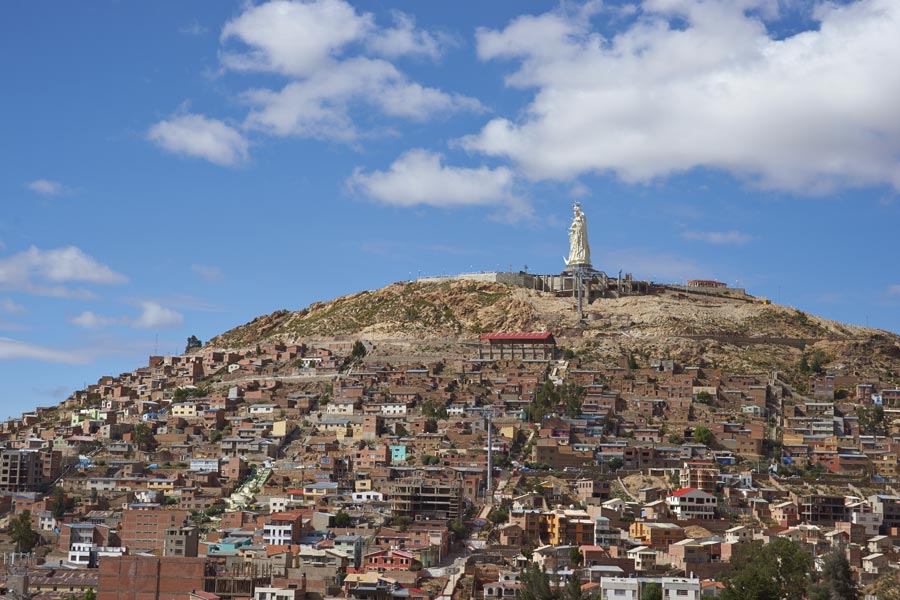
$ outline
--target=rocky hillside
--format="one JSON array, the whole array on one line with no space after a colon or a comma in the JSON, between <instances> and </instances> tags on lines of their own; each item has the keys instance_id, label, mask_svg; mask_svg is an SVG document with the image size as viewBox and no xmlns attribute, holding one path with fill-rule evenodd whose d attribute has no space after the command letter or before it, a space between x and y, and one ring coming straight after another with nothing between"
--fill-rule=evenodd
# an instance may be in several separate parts
<instances>
[{"instance_id":1,"label":"rocky hillside","mask_svg":"<svg viewBox=\"0 0 900 600\"><path fill-rule=\"evenodd\" d=\"M598 360L615 360L627 354L670 358L743 369L758 368L786 369L797 363L801 355L819 351L832 364L843 364L847 369L891 368L900 356L900 338L892 333L826 320L791 308L755 302L752 298L724 298L669 291L655 295L598 300L587 307L584 321L577 318L574 299L501 284L458 281L438 283L396 283L379 290L362 292L327 302L319 302L297 312L283 310L264 316L210 340L208 346L220 348L244 347L271 340L289 341L357 337L369 340L404 342L407 346L436 339L474 340L483 331L554 331L561 343Z\"/></svg>"}]
</instances>

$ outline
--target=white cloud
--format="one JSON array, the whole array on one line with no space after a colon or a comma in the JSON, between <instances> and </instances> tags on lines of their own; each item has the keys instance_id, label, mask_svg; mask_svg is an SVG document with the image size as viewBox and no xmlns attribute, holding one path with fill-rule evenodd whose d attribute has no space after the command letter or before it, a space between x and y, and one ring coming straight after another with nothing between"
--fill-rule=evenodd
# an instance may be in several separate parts
<instances>
[{"instance_id":1,"label":"white cloud","mask_svg":"<svg viewBox=\"0 0 900 600\"><path fill-rule=\"evenodd\" d=\"M15 360L22 359L61 364L84 364L90 362L83 352L71 350L64 350L8 338L0 337L0 360Z\"/></svg>"},{"instance_id":2,"label":"white cloud","mask_svg":"<svg viewBox=\"0 0 900 600\"><path fill-rule=\"evenodd\" d=\"M182 114L172 116L153 125L148 132L148 139L167 151L188 156L201 158L220 166L234 166L246 160L248 155L248 143L240 131L219 120L196 114Z\"/></svg>"},{"instance_id":3,"label":"white cloud","mask_svg":"<svg viewBox=\"0 0 900 600\"><path fill-rule=\"evenodd\" d=\"M111 317L103 317L91 311L85 311L80 314L70 319L70 323L82 328L89 329L95 329L109 326L115 324L118 320Z\"/></svg>"},{"instance_id":4,"label":"white cloud","mask_svg":"<svg viewBox=\"0 0 900 600\"><path fill-rule=\"evenodd\" d=\"M141 309L141 313L139 317L132 322L132 326L139 328L166 328L178 326L183 322L183 316L177 312L152 301L144 301L140 303Z\"/></svg>"},{"instance_id":5,"label":"white cloud","mask_svg":"<svg viewBox=\"0 0 900 600\"><path fill-rule=\"evenodd\" d=\"M886 294L893 297L900 296L900 284L895 284L889 286L886 291Z\"/></svg>"},{"instance_id":6,"label":"white cloud","mask_svg":"<svg viewBox=\"0 0 900 600\"><path fill-rule=\"evenodd\" d=\"M479 111L483 108L476 99L449 93L412 81L392 63L379 57L397 58L404 55L438 57L441 49L440 37L416 28L412 18L402 13L394 13L395 28L378 28L372 14L359 12L344 0L318 0L304 3L276 0L249 8L225 26L221 38L223 44L240 43L241 50L228 49L222 53L222 64L230 70L271 72L286 76L291 80L280 89L251 89L241 96L252 107L244 123L245 128L277 136L294 136L350 142L360 137L355 117L361 114L369 122L374 112L391 117L421 120L458 111Z\"/></svg>"},{"instance_id":7,"label":"white cloud","mask_svg":"<svg viewBox=\"0 0 900 600\"><path fill-rule=\"evenodd\" d=\"M395 58L406 55L419 55L433 59L439 58L442 52L442 46L447 41L445 37L436 35L424 30L416 29L414 17L396 10L393 14L395 27L376 31L370 36L367 42L369 48L376 54L390 58Z\"/></svg>"},{"instance_id":8,"label":"white cloud","mask_svg":"<svg viewBox=\"0 0 900 600\"><path fill-rule=\"evenodd\" d=\"M516 18L503 30L478 30L478 54L482 60L511 59L519 66L506 80L510 86L537 90L522 119L493 118L478 134L464 139L465 147L514 161L527 176L536 179L568 179L587 172L614 173L626 181L645 181L700 167L721 169L764 186L798 192L820 192L846 185L889 184L900 190L900 44L900 4L894 0L860 0L849 4L821 3L813 11L819 27L779 39L763 19L775 17L774 3L761 0L646 0L632 23L609 39L594 31L586 15L558 12Z\"/></svg>"},{"instance_id":9,"label":"white cloud","mask_svg":"<svg viewBox=\"0 0 900 600\"><path fill-rule=\"evenodd\" d=\"M20 314L25 312L25 307L15 302L9 298L0 299L0 311L12 314Z\"/></svg>"},{"instance_id":10,"label":"white cloud","mask_svg":"<svg viewBox=\"0 0 900 600\"><path fill-rule=\"evenodd\" d=\"M721 232L717 231L686 231L681 234L682 238L695 241L701 241L718 245L744 245L753 239L751 235L735 230Z\"/></svg>"},{"instance_id":11,"label":"white cloud","mask_svg":"<svg viewBox=\"0 0 900 600\"><path fill-rule=\"evenodd\" d=\"M36 179L26 184L26 188L40 195L47 196L57 196L67 192L67 188L58 182L45 179Z\"/></svg>"},{"instance_id":12,"label":"white cloud","mask_svg":"<svg viewBox=\"0 0 900 600\"><path fill-rule=\"evenodd\" d=\"M74 246L45 250L33 246L28 249L5 258L0 258L0 289L8 289L19 290L35 294L63 297L90 297L91 293L84 290L74 290L58 284L74 282L97 284L117 284L126 282L127 278L99 262Z\"/></svg>"},{"instance_id":13,"label":"white cloud","mask_svg":"<svg viewBox=\"0 0 900 600\"><path fill-rule=\"evenodd\" d=\"M387 171L376 171L369 173L358 170L348 179L348 185L373 199L386 204L404 207L423 205L446 207L508 204L517 202L512 190L514 180L513 173L503 166L493 169L486 167L470 168L445 166L441 155L420 149L408 152L396 159Z\"/></svg>"},{"instance_id":14,"label":"white cloud","mask_svg":"<svg viewBox=\"0 0 900 600\"><path fill-rule=\"evenodd\" d=\"M340 62L303 80L291 82L279 91L264 89L248 91L243 98L254 107L246 121L247 127L280 136L295 136L348 141L356 139L358 135L351 113L354 107L364 105L375 107L386 115L423 120L436 113L442 114L459 110L480 110L481 106L477 100L447 93L411 82L388 61L359 57Z\"/></svg>"},{"instance_id":15,"label":"white cloud","mask_svg":"<svg viewBox=\"0 0 900 600\"><path fill-rule=\"evenodd\" d=\"M236 39L250 48L244 53L225 51L222 55L222 62L228 68L236 70L270 71L296 77L308 77L329 66L348 43L361 40L375 25L370 14L359 15L350 4L341 0L321 0L310 2L295 2L276 0L251 7L225 25L221 35L222 43Z\"/></svg>"},{"instance_id":16,"label":"white cloud","mask_svg":"<svg viewBox=\"0 0 900 600\"><path fill-rule=\"evenodd\" d=\"M221 271L218 267L214 266L199 264L192 264L191 269L192 271L206 281L212 283L221 281L223 275Z\"/></svg>"}]
</instances>

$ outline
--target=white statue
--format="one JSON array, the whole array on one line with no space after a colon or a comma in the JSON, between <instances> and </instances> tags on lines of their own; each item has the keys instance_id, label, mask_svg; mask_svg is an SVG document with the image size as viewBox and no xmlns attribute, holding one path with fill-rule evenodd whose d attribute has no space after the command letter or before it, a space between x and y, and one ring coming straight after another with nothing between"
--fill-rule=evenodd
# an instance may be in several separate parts
<instances>
[{"instance_id":1,"label":"white statue","mask_svg":"<svg viewBox=\"0 0 900 600\"><path fill-rule=\"evenodd\" d=\"M571 225L569 229L570 251L569 257L566 260L566 265L570 267L579 265L590 266L591 262L585 215L582 211L578 202L574 202L574 217Z\"/></svg>"}]
</instances>

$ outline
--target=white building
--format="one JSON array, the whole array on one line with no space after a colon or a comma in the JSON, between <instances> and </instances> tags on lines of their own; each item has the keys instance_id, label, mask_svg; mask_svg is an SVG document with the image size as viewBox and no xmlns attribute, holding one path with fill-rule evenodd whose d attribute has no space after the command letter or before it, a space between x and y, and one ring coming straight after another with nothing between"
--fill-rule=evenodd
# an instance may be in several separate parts
<instances>
[{"instance_id":1,"label":"white building","mask_svg":"<svg viewBox=\"0 0 900 600\"><path fill-rule=\"evenodd\" d=\"M384 416L406 416L408 411L408 404L404 402L405 403L385 403L381 405L381 411Z\"/></svg>"},{"instance_id":2,"label":"white building","mask_svg":"<svg viewBox=\"0 0 900 600\"><path fill-rule=\"evenodd\" d=\"M380 502L384 501L384 496L382 492L372 491L360 491L351 493L351 498L353 502L358 503Z\"/></svg>"},{"instance_id":3,"label":"white building","mask_svg":"<svg viewBox=\"0 0 900 600\"><path fill-rule=\"evenodd\" d=\"M654 578L642 577L638 578L632 577L602 577L600 581L601 589L600 600L639 600L645 588L649 585L657 584L661 587L663 600L701 600L701 581L696 578L678 578L672 577Z\"/></svg>"},{"instance_id":4,"label":"white building","mask_svg":"<svg viewBox=\"0 0 900 600\"><path fill-rule=\"evenodd\" d=\"M254 600L295 600L297 589L288 589L272 587L256 587L254 594Z\"/></svg>"},{"instance_id":5,"label":"white building","mask_svg":"<svg viewBox=\"0 0 900 600\"><path fill-rule=\"evenodd\" d=\"M641 583L638 579L634 578L616 577L602 577L600 581L601 591L601 600L639 600Z\"/></svg>"},{"instance_id":6,"label":"white building","mask_svg":"<svg viewBox=\"0 0 900 600\"><path fill-rule=\"evenodd\" d=\"M662 596L663 600L700 600L702 591L701 583L699 579L691 578L662 578Z\"/></svg>"},{"instance_id":7,"label":"white building","mask_svg":"<svg viewBox=\"0 0 900 600\"><path fill-rule=\"evenodd\" d=\"M706 519L711 520L715 518L715 512L717 504L717 500L715 496L696 488L682 488L670 494L665 500L671 511L679 520L694 519Z\"/></svg>"},{"instance_id":8,"label":"white building","mask_svg":"<svg viewBox=\"0 0 900 600\"><path fill-rule=\"evenodd\" d=\"M293 543L293 524L277 522L265 525L263 538L266 545L288 545Z\"/></svg>"}]
</instances>

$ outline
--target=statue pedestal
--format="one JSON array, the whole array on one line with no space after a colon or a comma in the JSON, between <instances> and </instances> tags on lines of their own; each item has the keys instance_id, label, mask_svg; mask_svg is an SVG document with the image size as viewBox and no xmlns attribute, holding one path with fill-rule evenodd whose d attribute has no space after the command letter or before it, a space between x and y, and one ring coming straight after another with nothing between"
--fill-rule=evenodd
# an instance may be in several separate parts
<instances>
[{"instance_id":1,"label":"statue pedestal","mask_svg":"<svg viewBox=\"0 0 900 600\"><path fill-rule=\"evenodd\" d=\"M578 311L579 319L584 319L583 305L584 295L584 282L592 280L593 274L592 264L584 263L571 266L574 281L577 292Z\"/></svg>"}]
</instances>

